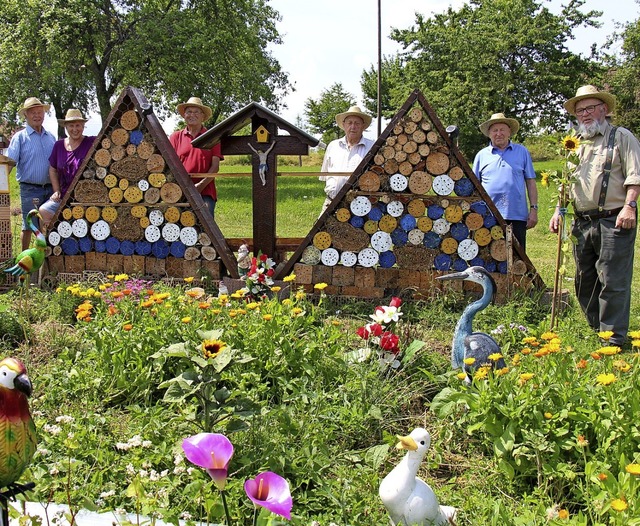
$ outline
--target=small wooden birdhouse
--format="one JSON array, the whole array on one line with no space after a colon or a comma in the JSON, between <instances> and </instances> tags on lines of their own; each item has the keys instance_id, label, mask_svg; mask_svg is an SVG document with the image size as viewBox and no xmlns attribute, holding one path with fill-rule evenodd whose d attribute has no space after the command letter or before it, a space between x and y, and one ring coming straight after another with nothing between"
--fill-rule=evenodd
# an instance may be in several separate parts
<instances>
[{"instance_id":1,"label":"small wooden birdhouse","mask_svg":"<svg viewBox=\"0 0 640 526\"><path fill-rule=\"evenodd\" d=\"M269 141L269 135L270 135L268 131L264 126L260 125L256 130L254 133L256 135L256 139L258 143L265 143Z\"/></svg>"}]
</instances>

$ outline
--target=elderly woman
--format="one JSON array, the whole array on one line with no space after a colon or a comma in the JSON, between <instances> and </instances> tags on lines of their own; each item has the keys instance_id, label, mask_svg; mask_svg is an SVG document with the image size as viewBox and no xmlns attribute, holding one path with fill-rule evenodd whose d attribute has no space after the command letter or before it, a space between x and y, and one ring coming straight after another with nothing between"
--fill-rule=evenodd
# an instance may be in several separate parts
<instances>
[{"instance_id":1,"label":"elderly woman","mask_svg":"<svg viewBox=\"0 0 640 526\"><path fill-rule=\"evenodd\" d=\"M94 136L83 136L86 120L79 109L69 109L64 119L58 119L58 123L65 128L68 137L58 140L54 145L53 150L49 158L49 175L53 189L53 193L50 199L38 209L45 225L49 223L57 210L63 197L67 191L84 159L92 145L95 138Z\"/></svg>"}]
</instances>

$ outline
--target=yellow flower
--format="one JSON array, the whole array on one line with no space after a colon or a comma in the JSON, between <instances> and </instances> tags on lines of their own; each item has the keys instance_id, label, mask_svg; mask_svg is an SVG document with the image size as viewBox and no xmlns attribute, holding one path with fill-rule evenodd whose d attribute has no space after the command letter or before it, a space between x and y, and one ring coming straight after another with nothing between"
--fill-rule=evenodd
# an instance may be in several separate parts
<instances>
[{"instance_id":1,"label":"yellow flower","mask_svg":"<svg viewBox=\"0 0 640 526\"><path fill-rule=\"evenodd\" d=\"M111 293L111 296L114 298L120 298L124 296L122 292L119 291L115 291Z\"/></svg>"},{"instance_id":2,"label":"yellow flower","mask_svg":"<svg viewBox=\"0 0 640 526\"><path fill-rule=\"evenodd\" d=\"M633 339L640 339L640 331L630 331L628 334L629 337Z\"/></svg>"},{"instance_id":3,"label":"yellow flower","mask_svg":"<svg viewBox=\"0 0 640 526\"><path fill-rule=\"evenodd\" d=\"M613 331L602 331L597 333L600 338L608 341L613 335L614 334Z\"/></svg>"},{"instance_id":4,"label":"yellow flower","mask_svg":"<svg viewBox=\"0 0 640 526\"><path fill-rule=\"evenodd\" d=\"M580 145L580 140L576 136L568 135L562 139L562 145L564 149L570 152L575 152Z\"/></svg>"},{"instance_id":5,"label":"yellow flower","mask_svg":"<svg viewBox=\"0 0 640 526\"><path fill-rule=\"evenodd\" d=\"M321 291L325 289L328 285L325 283L318 283L314 285L314 289L316 289Z\"/></svg>"},{"instance_id":6,"label":"yellow flower","mask_svg":"<svg viewBox=\"0 0 640 526\"><path fill-rule=\"evenodd\" d=\"M612 373L603 373L598 375L597 375L596 379L598 384L603 385L609 385L616 381L616 376Z\"/></svg>"},{"instance_id":7,"label":"yellow flower","mask_svg":"<svg viewBox=\"0 0 640 526\"><path fill-rule=\"evenodd\" d=\"M265 314L264 316L263 314L263 320L268 321L269 321L273 319L273 315L269 314Z\"/></svg>"},{"instance_id":8,"label":"yellow flower","mask_svg":"<svg viewBox=\"0 0 640 526\"><path fill-rule=\"evenodd\" d=\"M114 281L116 281L118 282L127 280L130 277L125 273L121 274L119 274L115 276Z\"/></svg>"},{"instance_id":9,"label":"yellow flower","mask_svg":"<svg viewBox=\"0 0 640 526\"><path fill-rule=\"evenodd\" d=\"M271 289L272 292L279 292L281 289L281 287L279 286L272 286Z\"/></svg>"},{"instance_id":10,"label":"yellow flower","mask_svg":"<svg viewBox=\"0 0 640 526\"><path fill-rule=\"evenodd\" d=\"M607 356L611 356L620 353L621 351L620 347L614 346L608 346L606 347L602 347L597 351L595 351L601 355Z\"/></svg>"},{"instance_id":11,"label":"yellow flower","mask_svg":"<svg viewBox=\"0 0 640 526\"><path fill-rule=\"evenodd\" d=\"M187 317L183 317L181 321L186 324L190 323L192 320L192 318L188 316Z\"/></svg>"},{"instance_id":12,"label":"yellow flower","mask_svg":"<svg viewBox=\"0 0 640 526\"><path fill-rule=\"evenodd\" d=\"M622 372L627 372L631 369L631 365L625 361L623 360L617 360L613 362L613 366L617 369Z\"/></svg>"},{"instance_id":13,"label":"yellow flower","mask_svg":"<svg viewBox=\"0 0 640 526\"><path fill-rule=\"evenodd\" d=\"M338 320L332 320L332 325L335 326L341 326L341 322Z\"/></svg>"},{"instance_id":14,"label":"yellow flower","mask_svg":"<svg viewBox=\"0 0 640 526\"><path fill-rule=\"evenodd\" d=\"M293 301L289 298L287 298L282 301L283 306L284 305L288 305L287 306L291 304L292 302Z\"/></svg>"},{"instance_id":15,"label":"yellow flower","mask_svg":"<svg viewBox=\"0 0 640 526\"><path fill-rule=\"evenodd\" d=\"M523 355L527 355L531 353L533 351L528 347L524 347L521 351L521 352Z\"/></svg>"},{"instance_id":16,"label":"yellow flower","mask_svg":"<svg viewBox=\"0 0 640 526\"><path fill-rule=\"evenodd\" d=\"M210 303L206 302L200 302L199 304L199 308L203 310L205 310L209 308L210 307Z\"/></svg>"},{"instance_id":17,"label":"yellow flower","mask_svg":"<svg viewBox=\"0 0 640 526\"><path fill-rule=\"evenodd\" d=\"M202 344L202 348L203 354L206 358L214 358L226 347L226 343L220 340L213 340L205 339Z\"/></svg>"},{"instance_id":18,"label":"yellow flower","mask_svg":"<svg viewBox=\"0 0 640 526\"><path fill-rule=\"evenodd\" d=\"M193 282L194 278L194 277L190 276L192 277L188 277L184 278L184 280L186 283L190 283Z\"/></svg>"},{"instance_id":19,"label":"yellow flower","mask_svg":"<svg viewBox=\"0 0 640 526\"><path fill-rule=\"evenodd\" d=\"M295 298L297 300L301 300L305 298L306 297L306 293L303 291L301 290L296 293Z\"/></svg>"},{"instance_id":20,"label":"yellow flower","mask_svg":"<svg viewBox=\"0 0 640 526\"><path fill-rule=\"evenodd\" d=\"M222 312L221 309L213 309L211 310L212 314L217 315L221 313Z\"/></svg>"},{"instance_id":21,"label":"yellow flower","mask_svg":"<svg viewBox=\"0 0 640 526\"><path fill-rule=\"evenodd\" d=\"M291 309L291 314L296 317L299 316L303 313L303 309L302 309L299 307L295 307Z\"/></svg>"},{"instance_id":22,"label":"yellow flower","mask_svg":"<svg viewBox=\"0 0 640 526\"><path fill-rule=\"evenodd\" d=\"M459 380L465 380L467 376L466 373L462 372L461 372L456 375Z\"/></svg>"},{"instance_id":23,"label":"yellow flower","mask_svg":"<svg viewBox=\"0 0 640 526\"><path fill-rule=\"evenodd\" d=\"M522 386L535 376L534 375L533 373L522 373L524 374L520 374L518 382L520 386Z\"/></svg>"},{"instance_id":24,"label":"yellow flower","mask_svg":"<svg viewBox=\"0 0 640 526\"><path fill-rule=\"evenodd\" d=\"M295 281L296 275L294 274L290 274L290 275L283 278L283 281L286 282L290 282Z\"/></svg>"},{"instance_id":25,"label":"yellow flower","mask_svg":"<svg viewBox=\"0 0 640 526\"><path fill-rule=\"evenodd\" d=\"M474 379L482 379L486 378L490 369L490 367L480 367L474 374Z\"/></svg>"},{"instance_id":26,"label":"yellow flower","mask_svg":"<svg viewBox=\"0 0 640 526\"><path fill-rule=\"evenodd\" d=\"M476 361L475 358L469 357L471 358L466 358L464 359L464 363L467 365L473 365L475 362Z\"/></svg>"},{"instance_id":27,"label":"yellow flower","mask_svg":"<svg viewBox=\"0 0 640 526\"><path fill-rule=\"evenodd\" d=\"M549 412L546 412L545 411L544 416L547 419L551 419L553 418L553 414Z\"/></svg>"},{"instance_id":28,"label":"yellow flower","mask_svg":"<svg viewBox=\"0 0 640 526\"><path fill-rule=\"evenodd\" d=\"M246 308L249 310L254 310L258 308L259 306L260 305L256 302L251 302L246 305Z\"/></svg>"},{"instance_id":29,"label":"yellow flower","mask_svg":"<svg viewBox=\"0 0 640 526\"><path fill-rule=\"evenodd\" d=\"M550 173L546 171L542 171L544 172L541 172L541 182L542 186L547 187L548 185L548 180L550 176Z\"/></svg>"},{"instance_id":30,"label":"yellow flower","mask_svg":"<svg viewBox=\"0 0 640 526\"><path fill-rule=\"evenodd\" d=\"M526 337L522 339L522 343L526 344L530 344L538 341L536 337Z\"/></svg>"},{"instance_id":31,"label":"yellow flower","mask_svg":"<svg viewBox=\"0 0 640 526\"><path fill-rule=\"evenodd\" d=\"M512 361L512 363L515 367L520 362L522 355L518 354L517 354L513 356Z\"/></svg>"},{"instance_id":32,"label":"yellow flower","mask_svg":"<svg viewBox=\"0 0 640 526\"><path fill-rule=\"evenodd\" d=\"M545 332L539 337L542 339L548 341L549 341L559 337L558 336L556 333L552 332Z\"/></svg>"},{"instance_id":33,"label":"yellow flower","mask_svg":"<svg viewBox=\"0 0 640 526\"><path fill-rule=\"evenodd\" d=\"M620 512L625 511L628 507L628 506L627 502L623 499L614 499L611 503L611 508L616 511Z\"/></svg>"},{"instance_id":34,"label":"yellow flower","mask_svg":"<svg viewBox=\"0 0 640 526\"><path fill-rule=\"evenodd\" d=\"M633 475L640 475L640 464L633 463L626 466L625 470L629 473Z\"/></svg>"},{"instance_id":35,"label":"yellow flower","mask_svg":"<svg viewBox=\"0 0 640 526\"><path fill-rule=\"evenodd\" d=\"M568 510L564 509L560 509L558 512L558 518L561 519L567 519L569 518L569 514Z\"/></svg>"},{"instance_id":36,"label":"yellow flower","mask_svg":"<svg viewBox=\"0 0 640 526\"><path fill-rule=\"evenodd\" d=\"M632 343L632 346L636 348L640 347L640 339L633 339L631 343Z\"/></svg>"},{"instance_id":37,"label":"yellow flower","mask_svg":"<svg viewBox=\"0 0 640 526\"><path fill-rule=\"evenodd\" d=\"M497 361L504 357L499 353L494 353L488 356L489 361L490 360L493 361Z\"/></svg>"},{"instance_id":38,"label":"yellow flower","mask_svg":"<svg viewBox=\"0 0 640 526\"><path fill-rule=\"evenodd\" d=\"M506 374L509 372L509 368L507 367L506 367L496 370L496 376L501 376Z\"/></svg>"}]
</instances>

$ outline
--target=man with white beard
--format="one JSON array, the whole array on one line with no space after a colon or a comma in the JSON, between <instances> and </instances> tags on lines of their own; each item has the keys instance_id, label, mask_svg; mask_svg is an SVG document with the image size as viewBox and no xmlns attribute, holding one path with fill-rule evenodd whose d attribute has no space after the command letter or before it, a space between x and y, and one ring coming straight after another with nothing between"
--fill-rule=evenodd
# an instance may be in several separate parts
<instances>
[{"instance_id":1,"label":"man with white beard","mask_svg":"<svg viewBox=\"0 0 640 526\"><path fill-rule=\"evenodd\" d=\"M577 118L580 143L578 151L579 161L574 173L575 179L570 189L575 215L571 233L575 237L574 254L576 266L575 288L577 297L589 324L594 330L614 333L607 343L621 347L627 343L630 309L633 264L637 219L637 198L640 191L640 143L629 130L611 125L606 119L607 113L614 113L616 98L609 93L599 91L595 86L587 85L579 88L575 96L564 103L565 110ZM557 207L550 223L550 231L558 233L560 211Z\"/></svg>"}]
</instances>

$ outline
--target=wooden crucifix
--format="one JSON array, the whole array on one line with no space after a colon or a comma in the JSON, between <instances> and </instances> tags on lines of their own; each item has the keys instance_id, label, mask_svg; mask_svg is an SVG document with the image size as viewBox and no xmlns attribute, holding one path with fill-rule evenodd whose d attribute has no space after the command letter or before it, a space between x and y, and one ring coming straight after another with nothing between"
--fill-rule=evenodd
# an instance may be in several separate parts
<instances>
[{"instance_id":1,"label":"wooden crucifix","mask_svg":"<svg viewBox=\"0 0 640 526\"><path fill-rule=\"evenodd\" d=\"M279 262L280 256L277 251L276 237L277 167L277 155L308 155L310 146L317 146L318 140L292 125L269 110L255 103L251 103L224 121L215 126L193 141L193 145L200 148L209 148L220 142L223 155L252 155L253 246L253 253L263 252ZM233 134L251 122L251 135L233 135ZM278 135L279 128L285 130L289 135Z\"/></svg>"}]
</instances>

